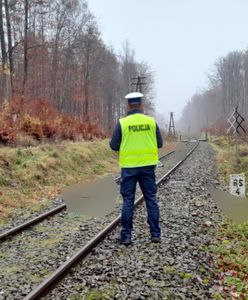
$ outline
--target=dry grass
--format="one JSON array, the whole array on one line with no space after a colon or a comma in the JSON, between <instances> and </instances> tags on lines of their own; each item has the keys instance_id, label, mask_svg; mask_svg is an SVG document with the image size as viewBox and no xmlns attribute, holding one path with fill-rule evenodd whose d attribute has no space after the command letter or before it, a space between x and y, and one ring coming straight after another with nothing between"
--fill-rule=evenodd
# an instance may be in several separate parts
<instances>
[{"instance_id":1,"label":"dry grass","mask_svg":"<svg viewBox=\"0 0 248 300\"><path fill-rule=\"evenodd\" d=\"M248 145L247 144L243 144L240 146L239 153L240 157L243 157L248 156Z\"/></svg>"},{"instance_id":2,"label":"dry grass","mask_svg":"<svg viewBox=\"0 0 248 300\"><path fill-rule=\"evenodd\" d=\"M63 186L69 185L86 179L90 179L101 175L107 172L114 172L118 170L117 160L117 156L109 149L107 140L103 141L83 142L63 142L59 144L46 144L35 147L23 148L18 148L0 147L0 216L4 218L8 217L14 208L20 208L29 206L45 198L49 198L58 193Z\"/></svg>"},{"instance_id":3,"label":"dry grass","mask_svg":"<svg viewBox=\"0 0 248 300\"><path fill-rule=\"evenodd\" d=\"M54 196L60 193L62 187L86 180L90 180L107 173L114 173L119 170L118 163L118 154L110 150L107 139L103 141L98 140L90 142L76 142L66 141L54 144L43 144L26 148L0 147L0 221L9 217L14 209L29 207L41 202L48 201ZM175 148L176 143L166 143L165 147L160 150L160 154L171 151Z\"/></svg>"},{"instance_id":4,"label":"dry grass","mask_svg":"<svg viewBox=\"0 0 248 300\"><path fill-rule=\"evenodd\" d=\"M239 147L239 161L236 160L235 151L235 144L233 139L221 137L217 138L212 138L212 142L211 144L216 151L216 162L218 167L220 180L226 185L230 184L229 183L229 178L230 174L245 173L246 177L248 177L248 144L240 142Z\"/></svg>"}]
</instances>

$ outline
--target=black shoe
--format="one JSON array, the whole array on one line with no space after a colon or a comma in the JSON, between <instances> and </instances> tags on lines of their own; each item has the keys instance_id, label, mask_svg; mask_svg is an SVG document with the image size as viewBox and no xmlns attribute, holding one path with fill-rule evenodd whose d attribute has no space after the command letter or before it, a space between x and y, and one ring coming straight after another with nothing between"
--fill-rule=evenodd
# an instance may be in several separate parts
<instances>
[{"instance_id":1,"label":"black shoe","mask_svg":"<svg viewBox=\"0 0 248 300\"><path fill-rule=\"evenodd\" d=\"M161 238L159 237L151 237L151 242L156 243L160 243L161 242Z\"/></svg>"},{"instance_id":2,"label":"black shoe","mask_svg":"<svg viewBox=\"0 0 248 300\"><path fill-rule=\"evenodd\" d=\"M132 244L132 243L131 239L127 239L121 240L123 239L118 239L119 243L123 245L128 246L131 244Z\"/></svg>"}]
</instances>

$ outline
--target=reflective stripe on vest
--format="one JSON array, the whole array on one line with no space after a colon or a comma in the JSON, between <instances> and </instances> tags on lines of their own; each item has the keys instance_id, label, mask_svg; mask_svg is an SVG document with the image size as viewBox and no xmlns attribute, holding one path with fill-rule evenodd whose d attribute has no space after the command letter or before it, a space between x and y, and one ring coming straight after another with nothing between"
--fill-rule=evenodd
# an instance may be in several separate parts
<instances>
[{"instance_id":1,"label":"reflective stripe on vest","mask_svg":"<svg viewBox=\"0 0 248 300\"><path fill-rule=\"evenodd\" d=\"M153 118L140 113L136 113L128 116L124 118L120 119L120 122L122 134L122 139L120 147L119 159L119 163L120 167L124 168L139 167L152 165L156 165L158 162L158 152L156 132L156 123Z\"/></svg>"}]
</instances>

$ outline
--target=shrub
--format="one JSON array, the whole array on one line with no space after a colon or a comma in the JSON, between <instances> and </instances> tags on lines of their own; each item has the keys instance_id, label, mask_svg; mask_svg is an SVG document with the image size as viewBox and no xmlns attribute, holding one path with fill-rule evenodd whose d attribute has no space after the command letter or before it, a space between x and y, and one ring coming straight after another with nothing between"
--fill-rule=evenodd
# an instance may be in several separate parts
<instances>
[{"instance_id":1,"label":"shrub","mask_svg":"<svg viewBox=\"0 0 248 300\"><path fill-rule=\"evenodd\" d=\"M26 113L22 119L21 122L21 130L32 136L36 139L40 141L43 136L43 133L41 121L38 119L33 117Z\"/></svg>"},{"instance_id":2,"label":"shrub","mask_svg":"<svg viewBox=\"0 0 248 300\"><path fill-rule=\"evenodd\" d=\"M9 103L6 109L2 112L4 118L0 116L0 143L7 144L15 143L17 145L25 146L34 145L36 141L40 141L44 138L48 140L74 140L72 141L83 139L88 140L92 140L95 138L104 138L106 136L97 124L94 123L84 122L74 116L57 112L51 104L43 100L29 101L21 99L16 99Z\"/></svg>"},{"instance_id":3,"label":"shrub","mask_svg":"<svg viewBox=\"0 0 248 300\"><path fill-rule=\"evenodd\" d=\"M0 117L0 143L5 144L11 144L14 142L16 135L16 129L7 117L3 114L1 114Z\"/></svg>"},{"instance_id":4,"label":"shrub","mask_svg":"<svg viewBox=\"0 0 248 300\"><path fill-rule=\"evenodd\" d=\"M44 137L49 138L47 139L55 138L55 137L57 133L60 122L59 120L59 122L53 121L43 121L41 127L42 125L42 129Z\"/></svg>"},{"instance_id":5,"label":"shrub","mask_svg":"<svg viewBox=\"0 0 248 300\"><path fill-rule=\"evenodd\" d=\"M248 146L247 145L243 145L241 146L240 147L239 154L241 157L248 156Z\"/></svg>"},{"instance_id":6,"label":"shrub","mask_svg":"<svg viewBox=\"0 0 248 300\"><path fill-rule=\"evenodd\" d=\"M38 141L32 137L32 136L21 133L17 133L17 134L14 140L14 144L18 146L27 147L32 146L36 146L38 145Z\"/></svg>"}]
</instances>

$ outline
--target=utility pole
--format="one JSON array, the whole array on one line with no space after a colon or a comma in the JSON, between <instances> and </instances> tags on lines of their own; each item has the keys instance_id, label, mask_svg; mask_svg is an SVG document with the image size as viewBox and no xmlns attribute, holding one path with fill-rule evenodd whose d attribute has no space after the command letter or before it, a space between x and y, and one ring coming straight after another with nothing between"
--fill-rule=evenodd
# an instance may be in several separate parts
<instances>
[{"instance_id":1,"label":"utility pole","mask_svg":"<svg viewBox=\"0 0 248 300\"><path fill-rule=\"evenodd\" d=\"M175 131L174 116L172 111L170 114L169 132L169 136L174 136L176 135Z\"/></svg>"},{"instance_id":2,"label":"utility pole","mask_svg":"<svg viewBox=\"0 0 248 300\"><path fill-rule=\"evenodd\" d=\"M142 93L142 86L147 84L147 83L143 81L147 78L143 76L138 76L133 78L132 77L132 81L131 86L135 86L135 92L138 92Z\"/></svg>"}]
</instances>

